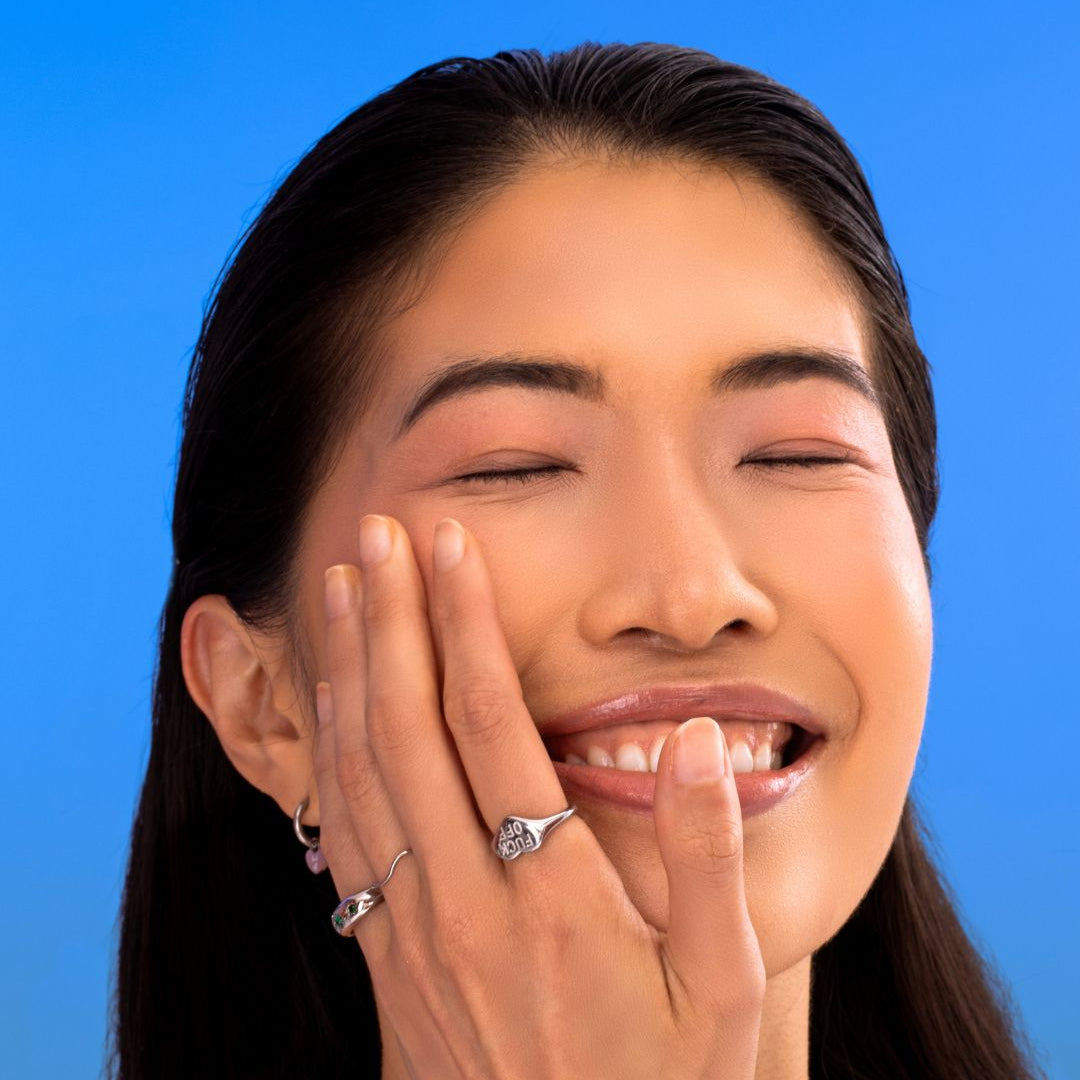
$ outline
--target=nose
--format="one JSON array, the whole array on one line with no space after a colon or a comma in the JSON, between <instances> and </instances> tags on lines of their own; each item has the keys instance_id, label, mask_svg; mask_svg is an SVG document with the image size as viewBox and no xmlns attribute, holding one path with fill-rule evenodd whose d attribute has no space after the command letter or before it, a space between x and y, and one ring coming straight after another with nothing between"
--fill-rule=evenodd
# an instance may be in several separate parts
<instances>
[{"instance_id":1,"label":"nose","mask_svg":"<svg viewBox=\"0 0 1080 1080\"><path fill-rule=\"evenodd\" d=\"M747 541L754 539L746 526L734 527L735 513L725 514L721 497L688 484L676 485L669 477L649 487L638 486L633 494L624 489L617 509L596 507L604 515L602 551L592 553L597 570L579 613L579 632L588 643L604 648L621 642L645 644L677 653L692 653L719 646L725 640L767 636L775 630L778 617L776 605L748 564Z\"/></svg>"}]
</instances>

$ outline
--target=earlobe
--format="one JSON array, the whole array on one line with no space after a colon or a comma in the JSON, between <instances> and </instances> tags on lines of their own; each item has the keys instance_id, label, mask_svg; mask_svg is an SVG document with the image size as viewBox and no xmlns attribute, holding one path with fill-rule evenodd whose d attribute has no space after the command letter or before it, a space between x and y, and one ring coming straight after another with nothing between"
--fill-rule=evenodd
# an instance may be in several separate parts
<instances>
[{"instance_id":1,"label":"earlobe","mask_svg":"<svg viewBox=\"0 0 1080 1080\"><path fill-rule=\"evenodd\" d=\"M311 825L319 820L312 772L311 729L297 707L301 697L293 690L285 650L260 636L234 612L224 595L205 595L196 600L186 612L181 633L181 655L184 678L193 700L211 723L230 761L251 784L273 798L290 817L301 800L310 797L313 806L304 819ZM284 692L274 693L283 680L290 684ZM277 705L278 699L292 703L286 710Z\"/></svg>"}]
</instances>

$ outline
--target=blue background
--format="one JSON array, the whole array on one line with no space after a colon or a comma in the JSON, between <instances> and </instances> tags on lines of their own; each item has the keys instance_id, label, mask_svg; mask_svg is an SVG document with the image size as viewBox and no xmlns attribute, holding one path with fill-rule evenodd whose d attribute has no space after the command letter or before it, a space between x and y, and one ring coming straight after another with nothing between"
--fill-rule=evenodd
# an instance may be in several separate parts
<instances>
[{"instance_id":1,"label":"blue background","mask_svg":"<svg viewBox=\"0 0 1080 1080\"><path fill-rule=\"evenodd\" d=\"M5 396L2 421L3 739L0 766L5 871L0 897L0 1071L9 1076L91 1076L100 1068L126 838L146 753L155 624L169 572L168 515L182 384L204 301L225 254L276 181L319 134L368 96L434 59L516 46L564 47L582 40L661 40L697 46L767 72L814 100L848 138L866 169L912 293L915 324L935 371L945 495L934 536L936 651L929 720L914 782L966 919L1008 980L1051 1077L1080 1077L1080 890L1076 746L1078 374L1076 338L1077 166L1077 15L1071 5L660 2L556 0L521 9L502 1L385 4L261 3L29 5L0 17L0 348Z\"/></svg>"}]
</instances>

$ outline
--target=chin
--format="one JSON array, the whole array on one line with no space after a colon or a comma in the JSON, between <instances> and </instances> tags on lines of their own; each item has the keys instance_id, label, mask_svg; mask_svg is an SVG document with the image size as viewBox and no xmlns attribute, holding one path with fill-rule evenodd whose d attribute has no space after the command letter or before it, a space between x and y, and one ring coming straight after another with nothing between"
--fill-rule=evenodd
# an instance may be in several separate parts
<instances>
[{"instance_id":1,"label":"chin","mask_svg":"<svg viewBox=\"0 0 1080 1080\"><path fill-rule=\"evenodd\" d=\"M744 866L748 911L758 939L767 977L774 977L798 964L827 942L846 922L873 879L873 875L838 875L836 866L824 865L804 851L793 860L783 858L777 839L756 828L744 838ZM631 901L646 923L662 933L668 928L668 877L659 853L651 815L619 815L618 826L604 820L604 813L581 806L579 810L594 832L622 880Z\"/></svg>"}]
</instances>

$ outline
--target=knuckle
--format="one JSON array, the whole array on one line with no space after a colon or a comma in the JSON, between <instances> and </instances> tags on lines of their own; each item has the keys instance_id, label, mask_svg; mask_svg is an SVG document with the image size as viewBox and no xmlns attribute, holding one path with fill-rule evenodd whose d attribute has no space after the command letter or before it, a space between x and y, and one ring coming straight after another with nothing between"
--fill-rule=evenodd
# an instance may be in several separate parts
<instances>
[{"instance_id":1,"label":"knuckle","mask_svg":"<svg viewBox=\"0 0 1080 1080\"><path fill-rule=\"evenodd\" d=\"M544 953L558 968L567 962L572 962L579 949L579 921L577 912L568 912L559 903L560 897L552 895L539 914L535 912L530 916L528 929L531 933L534 925L538 930ZM565 906L565 894L560 898Z\"/></svg>"},{"instance_id":2,"label":"knuckle","mask_svg":"<svg viewBox=\"0 0 1080 1080\"><path fill-rule=\"evenodd\" d=\"M759 954L756 964L752 967L752 974L747 989L747 1000L755 1009L760 1008L763 1004L766 996L767 980L764 963Z\"/></svg>"},{"instance_id":3,"label":"knuckle","mask_svg":"<svg viewBox=\"0 0 1080 1080\"><path fill-rule=\"evenodd\" d=\"M504 687L493 678L486 675L473 675L458 683L451 691L447 705L447 720L451 727L479 740L495 739L503 728L505 720L512 706L511 700Z\"/></svg>"},{"instance_id":4,"label":"knuckle","mask_svg":"<svg viewBox=\"0 0 1080 1080\"><path fill-rule=\"evenodd\" d=\"M336 771L338 786L347 802L354 803L366 801L373 790L377 779L377 771L373 757L367 750L359 748L342 752L338 758Z\"/></svg>"},{"instance_id":5,"label":"knuckle","mask_svg":"<svg viewBox=\"0 0 1080 1080\"><path fill-rule=\"evenodd\" d=\"M467 606L455 589L436 589L431 600L432 613L439 622L449 626L458 621L466 619L467 615Z\"/></svg>"},{"instance_id":6,"label":"knuckle","mask_svg":"<svg viewBox=\"0 0 1080 1080\"><path fill-rule=\"evenodd\" d=\"M403 590L389 587L382 587L372 582L369 588L365 588L362 608L365 621L372 624L391 624L405 620L415 613L416 605L413 599L403 594Z\"/></svg>"},{"instance_id":7,"label":"knuckle","mask_svg":"<svg viewBox=\"0 0 1080 1080\"><path fill-rule=\"evenodd\" d=\"M477 912L454 904L443 904L432 917L432 930L437 955L448 967L459 965L463 960L467 962L482 952L483 927Z\"/></svg>"},{"instance_id":8,"label":"knuckle","mask_svg":"<svg viewBox=\"0 0 1080 1080\"><path fill-rule=\"evenodd\" d=\"M748 952L744 961L733 968L737 974L724 980L722 985L694 983L693 989L694 1011L711 1017L724 1016L727 1021L755 1026L759 1023L766 995L766 976L759 948Z\"/></svg>"},{"instance_id":9,"label":"knuckle","mask_svg":"<svg viewBox=\"0 0 1080 1080\"><path fill-rule=\"evenodd\" d=\"M397 694L382 692L372 696L368 704L366 725L369 740L377 750L396 754L407 753L415 749L422 741L421 705L414 696L403 693Z\"/></svg>"},{"instance_id":10,"label":"knuckle","mask_svg":"<svg viewBox=\"0 0 1080 1080\"><path fill-rule=\"evenodd\" d=\"M570 893L565 873L551 867L538 866L515 882L515 891L520 898L519 916L521 932L511 931L514 941L538 943L545 955L553 955L572 962L574 954L585 944L597 926L610 919L612 911L625 900L625 894L596 887L595 883L580 882Z\"/></svg>"},{"instance_id":11,"label":"knuckle","mask_svg":"<svg viewBox=\"0 0 1080 1080\"><path fill-rule=\"evenodd\" d=\"M764 1000L767 982L764 961L755 935L750 931L746 936L745 946L746 958L741 966L742 977L735 981L734 987L737 1001L750 1006L756 1006Z\"/></svg>"},{"instance_id":12,"label":"knuckle","mask_svg":"<svg viewBox=\"0 0 1080 1080\"><path fill-rule=\"evenodd\" d=\"M722 1005L723 1011L732 1017L756 1017L760 1012L764 1003L766 989L764 968L759 964L745 971L742 977L727 988Z\"/></svg>"},{"instance_id":13,"label":"knuckle","mask_svg":"<svg viewBox=\"0 0 1080 1080\"><path fill-rule=\"evenodd\" d=\"M714 874L718 876L730 874L740 863L742 851L741 830L739 824L729 818L723 818L709 823L684 827L679 834L678 847L684 862L699 872Z\"/></svg>"}]
</instances>

